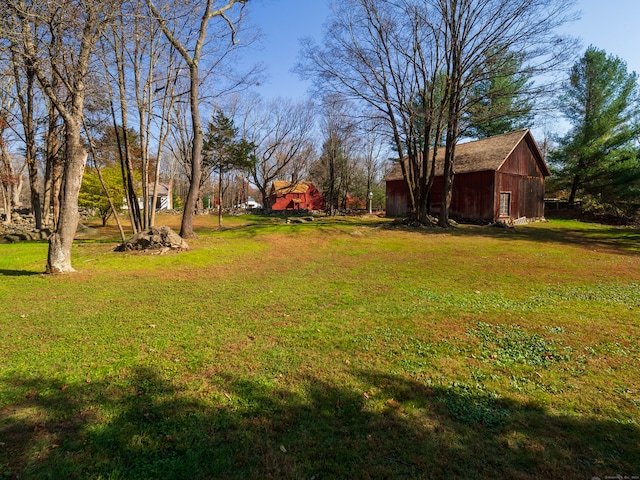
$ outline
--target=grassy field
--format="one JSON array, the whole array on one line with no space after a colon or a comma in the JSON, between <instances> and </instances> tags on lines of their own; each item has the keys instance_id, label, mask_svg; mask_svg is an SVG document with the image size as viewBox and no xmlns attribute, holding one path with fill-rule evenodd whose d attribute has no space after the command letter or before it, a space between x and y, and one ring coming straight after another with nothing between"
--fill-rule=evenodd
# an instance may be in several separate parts
<instances>
[{"instance_id":1,"label":"grassy field","mask_svg":"<svg viewBox=\"0 0 640 480\"><path fill-rule=\"evenodd\" d=\"M113 226L73 246L74 275L43 276L47 245L42 243L0 245L0 479L359 479L448 478L571 479L640 474L640 231L558 220L509 230L471 226L450 231L401 228L381 219L346 218L287 225L280 219L252 216L225 219L225 230L216 230L216 217L197 217L198 238L190 242L191 252L159 256L116 253ZM178 217L164 217L158 223L177 227Z\"/></svg>"}]
</instances>

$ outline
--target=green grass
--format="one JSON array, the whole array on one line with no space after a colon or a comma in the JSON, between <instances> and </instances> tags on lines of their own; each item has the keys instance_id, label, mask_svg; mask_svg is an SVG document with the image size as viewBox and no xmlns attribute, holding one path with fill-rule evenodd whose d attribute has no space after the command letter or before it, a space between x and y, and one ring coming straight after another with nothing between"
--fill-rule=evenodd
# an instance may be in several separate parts
<instances>
[{"instance_id":1,"label":"green grass","mask_svg":"<svg viewBox=\"0 0 640 480\"><path fill-rule=\"evenodd\" d=\"M0 245L0 479L76 478L80 479L341 478L584 478L640 474L640 231L561 221L503 230L486 227L463 227L450 231L402 228L380 219L346 218L288 225L278 218L253 216L225 219L225 229L217 230L215 217L198 217L190 252L160 256L114 253L113 228L101 229L101 237L75 243L72 260L77 274L52 277L43 275L46 243ZM176 228L177 216L160 219Z\"/></svg>"}]
</instances>

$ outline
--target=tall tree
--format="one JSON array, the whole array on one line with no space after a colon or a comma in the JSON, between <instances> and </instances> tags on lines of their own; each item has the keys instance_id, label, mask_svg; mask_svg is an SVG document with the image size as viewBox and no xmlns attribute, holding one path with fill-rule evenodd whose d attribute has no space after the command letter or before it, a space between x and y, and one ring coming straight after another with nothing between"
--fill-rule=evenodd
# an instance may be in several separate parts
<instances>
[{"instance_id":1,"label":"tall tree","mask_svg":"<svg viewBox=\"0 0 640 480\"><path fill-rule=\"evenodd\" d=\"M442 226L449 225L448 210L451 200L455 166L455 149L463 127L462 119L473 102L472 88L494 78L500 78L512 63L512 59L508 52L520 52L522 65L513 74L523 73L530 75L549 73L562 66L572 51L572 43L556 35L556 29L574 17L572 10L574 2L569 0L436 0L436 16L444 30L443 54L447 81L445 98L447 103L442 199L438 223ZM540 96L548 92L546 85L542 84L539 88L529 88L514 93ZM522 83L521 88L528 84Z\"/></svg>"},{"instance_id":2,"label":"tall tree","mask_svg":"<svg viewBox=\"0 0 640 480\"><path fill-rule=\"evenodd\" d=\"M42 229L42 207L40 199L40 192L36 154L36 126L34 117L36 108L35 89L36 81L34 67L31 63L31 59L22 57L19 48L14 42L11 46L12 56L12 64L14 76L16 97L19 105L25 150L25 160L28 168L29 178L31 209L34 215L36 229Z\"/></svg>"},{"instance_id":3,"label":"tall tree","mask_svg":"<svg viewBox=\"0 0 640 480\"><path fill-rule=\"evenodd\" d=\"M366 187L367 205L370 214L372 213L374 198L378 193L377 183L381 179L379 174L383 168L384 160L383 154L386 150L378 124L367 122L361 132L363 140L360 147L362 159L362 165L366 181Z\"/></svg>"},{"instance_id":4,"label":"tall tree","mask_svg":"<svg viewBox=\"0 0 640 480\"><path fill-rule=\"evenodd\" d=\"M314 106L312 102L296 102L280 98L266 103L258 98L252 98L243 107L243 113L240 113L242 129L241 135L255 146L256 164L250 171L251 179L261 193L263 208L269 208L269 188L273 181L287 178L300 177L314 151L313 139L314 115Z\"/></svg>"},{"instance_id":5,"label":"tall tree","mask_svg":"<svg viewBox=\"0 0 640 480\"><path fill-rule=\"evenodd\" d=\"M318 165L325 170L324 182L322 184L326 207L332 217L336 214L338 208L346 208L346 200L349 189L352 171L352 165L356 141L355 134L356 126L353 120L348 114L349 106L343 99L336 95L331 95L323 98L323 118L324 142Z\"/></svg>"},{"instance_id":6,"label":"tall tree","mask_svg":"<svg viewBox=\"0 0 640 480\"><path fill-rule=\"evenodd\" d=\"M429 155L430 144L424 140L432 137L441 124L442 110L440 99L436 97L437 81L443 60L441 48L442 29L433 27L425 18L426 8L417 2L388 2L380 0L347 0L337 4L325 35L324 45L320 47L308 40L304 40L302 61L297 70L304 76L315 80L318 91L345 97L354 101L353 115L378 120L383 124L389 142L393 145L406 182L413 214L423 221L427 221L427 200L435 169L435 155Z\"/></svg>"},{"instance_id":7,"label":"tall tree","mask_svg":"<svg viewBox=\"0 0 640 480\"><path fill-rule=\"evenodd\" d=\"M247 171L255 167L255 146L243 138L238 138L238 130L233 121L223 112L218 109L209 125L204 139L203 152L204 165L210 168L210 172L218 171L218 212L219 226L222 227L222 211L223 203L222 192L223 176L233 170Z\"/></svg>"},{"instance_id":8,"label":"tall tree","mask_svg":"<svg viewBox=\"0 0 640 480\"><path fill-rule=\"evenodd\" d=\"M5 215L4 223L9 225L12 221L12 212L15 207L14 198L15 200L14 190L18 184L18 180L8 148L4 137L4 133L9 124L0 116L0 191L3 201L3 208Z\"/></svg>"},{"instance_id":9,"label":"tall tree","mask_svg":"<svg viewBox=\"0 0 640 480\"><path fill-rule=\"evenodd\" d=\"M167 15L163 15L152 0L147 0L147 4L158 24L168 40L181 55L189 70L189 101L191 117L192 138L191 153L191 182L183 213L180 235L184 238L190 238L195 236L193 229L193 219L199 194L202 166L202 152L203 136L199 105L202 99L200 95L201 72L200 68L206 40L208 40L208 31L210 22L214 19L218 19L227 24L231 32L229 47L235 43L235 23L226 14L237 4L243 6L250 0L228 0L217 8L214 0L205 0L204 5L188 2L182 7L188 7L187 16L199 12L200 22L194 30L195 35L190 34L181 39L178 33L167 20ZM177 13L185 13L184 9Z\"/></svg>"},{"instance_id":10,"label":"tall tree","mask_svg":"<svg viewBox=\"0 0 640 480\"><path fill-rule=\"evenodd\" d=\"M553 153L552 162L560 166L558 174L559 180L565 182L569 191L569 204L573 205L579 192L599 197L610 202L640 178L640 167L636 143L640 132L640 99L636 73L627 71L626 63L618 57L607 55L605 51L591 46L572 68L560 100L561 109L573 128L561 140L559 149Z\"/></svg>"},{"instance_id":11,"label":"tall tree","mask_svg":"<svg viewBox=\"0 0 640 480\"><path fill-rule=\"evenodd\" d=\"M7 0L5 15L9 15L14 31L2 33L12 35L23 46L20 52L25 63L33 67L38 83L63 119L65 131L65 145L60 208L55 232L50 236L46 272L51 273L74 272L71 262L71 248L79 220L78 197L87 156L87 152L82 142L81 133L84 116L84 107L90 63L96 44L106 25L110 22L114 9L118 7L117 2L110 1L82 2L73 1L29 2L22 0ZM55 32L63 33L63 48L57 57L51 56L49 48L55 41ZM64 97L51 86L55 77L66 88Z\"/></svg>"}]
</instances>

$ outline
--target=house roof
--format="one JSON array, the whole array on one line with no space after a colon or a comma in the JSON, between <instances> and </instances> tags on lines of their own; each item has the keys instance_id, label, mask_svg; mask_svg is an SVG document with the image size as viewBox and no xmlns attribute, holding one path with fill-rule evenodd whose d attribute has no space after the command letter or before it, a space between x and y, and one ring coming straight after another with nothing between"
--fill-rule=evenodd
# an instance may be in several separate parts
<instances>
[{"instance_id":1,"label":"house roof","mask_svg":"<svg viewBox=\"0 0 640 480\"><path fill-rule=\"evenodd\" d=\"M544 161L541 153L529 129L516 131L456 145L455 154L454 174L499 170L512 152L523 141L527 142L542 171L543 175L548 176L550 173ZM400 164L397 162L385 177L386 181L403 180ZM438 151L436 159L436 175L443 175L443 169L445 149L441 147Z\"/></svg>"},{"instance_id":2,"label":"house roof","mask_svg":"<svg viewBox=\"0 0 640 480\"><path fill-rule=\"evenodd\" d=\"M308 182L297 182L293 183L288 181L273 181L272 192L277 194L284 195L292 193L306 193L309 188L311 184Z\"/></svg>"},{"instance_id":3,"label":"house roof","mask_svg":"<svg viewBox=\"0 0 640 480\"><path fill-rule=\"evenodd\" d=\"M168 196L170 192L169 187L167 184L162 183L158 183L157 195L160 196ZM148 187L149 195L152 195L153 193L154 184L149 182Z\"/></svg>"}]
</instances>

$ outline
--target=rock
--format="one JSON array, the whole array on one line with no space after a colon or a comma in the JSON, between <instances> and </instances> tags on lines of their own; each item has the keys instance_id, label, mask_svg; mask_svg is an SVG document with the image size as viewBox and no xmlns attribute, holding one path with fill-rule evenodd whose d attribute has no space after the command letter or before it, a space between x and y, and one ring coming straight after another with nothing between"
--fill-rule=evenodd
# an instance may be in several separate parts
<instances>
[{"instance_id":1,"label":"rock","mask_svg":"<svg viewBox=\"0 0 640 480\"><path fill-rule=\"evenodd\" d=\"M93 238L99 236L99 232L95 229L79 223L77 227L76 234L74 238L77 239L82 239Z\"/></svg>"},{"instance_id":2,"label":"rock","mask_svg":"<svg viewBox=\"0 0 640 480\"><path fill-rule=\"evenodd\" d=\"M168 251L185 251L189 250L188 244L176 233L170 227L164 226L152 227L148 230L135 234L120 245L114 251L160 251L164 253Z\"/></svg>"}]
</instances>

